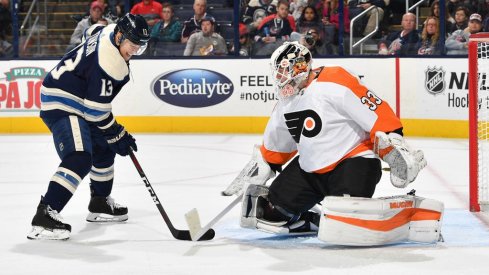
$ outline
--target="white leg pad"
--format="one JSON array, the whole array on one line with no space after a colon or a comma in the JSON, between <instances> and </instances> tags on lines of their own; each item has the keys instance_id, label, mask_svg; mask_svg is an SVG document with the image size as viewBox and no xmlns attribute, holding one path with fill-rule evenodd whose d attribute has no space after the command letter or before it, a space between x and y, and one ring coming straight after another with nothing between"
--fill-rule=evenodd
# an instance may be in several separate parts
<instances>
[{"instance_id":1,"label":"white leg pad","mask_svg":"<svg viewBox=\"0 0 489 275\"><path fill-rule=\"evenodd\" d=\"M259 203L259 197L267 198L268 196L269 190L267 186L251 184L246 188L243 198L242 207L242 212L240 222L240 226L244 228L251 228L256 229L257 227L258 219L263 218L263 209Z\"/></svg>"},{"instance_id":2,"label":"white leg pad","mask_svg":"<svg viewBox=\"0 0 489 275\"><path fill-rule=\"evenodd\" d=\"M435 243L440 239L441 229L441 222L444 208L443 203L435 200L409 195L377 198L327 197L323 200L323 206L318 235L319 239L328 243L341 245L366 246L389 244L404 242L412 242Z\"/></svg>"}]
</instances>

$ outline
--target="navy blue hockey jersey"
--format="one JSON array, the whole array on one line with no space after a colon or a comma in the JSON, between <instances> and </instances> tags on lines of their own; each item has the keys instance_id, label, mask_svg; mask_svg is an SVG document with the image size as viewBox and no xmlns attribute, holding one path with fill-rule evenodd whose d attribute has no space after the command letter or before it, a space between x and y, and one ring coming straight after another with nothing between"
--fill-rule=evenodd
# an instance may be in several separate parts
<instances>
[{"instance_id":1,"label":"navy blue hockey jersey","mask_svg":"<svg viewBox=\"0 0 489 275\"><path fill-rule=\"evenodd\" d=\"M64 56L60 62L56 65L44 79L41 89L41 111L40 116L44 118L55 118L74 114L81 117L103 129L111 126L115 120L112 114L111 102L129 80L129 68L115 44L113 35L115 23L103 28L94 26L88 30L86 40Z\"/></svg>"}]
</instances>

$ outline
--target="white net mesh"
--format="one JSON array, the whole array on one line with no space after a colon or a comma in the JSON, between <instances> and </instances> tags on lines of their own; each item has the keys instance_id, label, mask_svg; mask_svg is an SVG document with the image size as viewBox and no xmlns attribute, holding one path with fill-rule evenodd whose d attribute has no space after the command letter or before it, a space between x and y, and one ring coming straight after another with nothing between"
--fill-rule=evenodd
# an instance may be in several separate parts
<instances>
[{"instance_id":1,"label":"white net mesh","mask_svg":"<svg viewBox=\"0 0 489 275\"><path fill-rule=\"evenodd\" d=\"M477 131L478 139L478 194L480 207L486 209L489 205L489 145L489 64L489 42L479 42L477 48L478 53L477 64L479 74L478 75L478 98L479 102L478 107Z\"/></svg>"}]
</instances>

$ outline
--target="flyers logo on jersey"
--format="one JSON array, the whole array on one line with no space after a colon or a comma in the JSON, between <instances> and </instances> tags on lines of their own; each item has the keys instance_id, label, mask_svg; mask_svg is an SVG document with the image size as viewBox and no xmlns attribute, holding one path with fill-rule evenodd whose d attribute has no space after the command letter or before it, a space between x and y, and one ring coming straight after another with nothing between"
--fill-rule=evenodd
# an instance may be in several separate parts
<instances>
[{"instance_id":1,"label":"flyers logo on jersey","mask_svg":"<svg viewBox=\"0 0 489 275\"><path fill-rule=\"evenodd\" d=\"M305 110L301 111L283 114L286 120L286 124L289 131L296 143L299 143L302 134L303 135L308 138L311 138L317 135L321 130L322 126L322 122L319 116L315 111L311 110Z\"/></svg>"}]
</instances>

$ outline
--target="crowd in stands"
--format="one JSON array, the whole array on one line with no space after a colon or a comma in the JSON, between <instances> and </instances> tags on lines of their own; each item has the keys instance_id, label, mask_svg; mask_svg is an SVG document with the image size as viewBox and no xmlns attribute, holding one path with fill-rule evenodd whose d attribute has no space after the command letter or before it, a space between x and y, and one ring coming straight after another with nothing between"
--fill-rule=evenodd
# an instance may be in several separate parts
<instances>
[{"instance_id":1,"label":"crowd in stands","mask_svg":"<svg viewBox=\"0 0 489 275\"><path fill-rule=\"evenodd\" d=\"M397 0L343 0L343 16L340 16L339 5L339 0L249 0L239 21L247 27L246 34L254 38L255 43L251 47L251 55L268 55L273 49L271 42L275 48L286 40L296 40L312 49L315 55L327 55L339 53L339 34L342 32L344 51L348 51L348 45L361 39L377 48L370 54L393 55L466 55L469 35L482 31L489 31L489 0L446 0L444 21L440 23L440 2L436 0L427 0L420 6L429 9L429 15L425 16L417 15L411 12L406 12L406 2ZM408 3L412 5L418 2L413 0ZM288 14L283 14L283 10L288 10ZM445 31L441 34L442 24ZM354 21L352 28L349 24Z\"/></svg>"},{"instance_id":2,"label":"crowd in stands","mask_svg":"<svg viewBox=\"0 0 489 275\"><path fill-rule=\"evenodd\" d=\"M7 35L11 35L12 31L11 26L12 21L10 9L10 0L0 0L0 58L7 57L11 56L13 51L11 43L6 39Z\"/></svg>"},{"instance_id":3,"label":"crowd in stands","mask_svg":"<svg viewBox=\"0 0 489 275\"><path fill-rule=\"evenodd\" d=\"M153 56L222 56L229 55L252 56L268 56L285 41L298 41L309 48L314 55L318 56L338 54L341 50L344 54L360 54L354 50L350 53L349 46L360 39L373 48L368 54L393 55L467 55L468 36L479 31L489 31L489 0L446 0L444 19L440 21L440 0L427 0L420 6L429 11L429 15L423 14L406 13L406 0L241 0L239 7L239 26L233 21L235 0L131 0L129 8L125 9L123 0L96 0L92 2L87 1L87 10L76 19L78 23L72 34L68 50L72 49L80 42L85 30L94 24L109 24L115 22L128 10L132 13L142 15L146 20L151 29L151 40L146 55ZM4 56L6 51L11 50L11 45L4 39L11 32L9 5L10 0L0 0L0 57ZM418 1L408 0L411 5ZM239 45L234 45L235 41L239 41ZM341 12L340 1L343 7Z\"/></svg>"}]
</instances>

